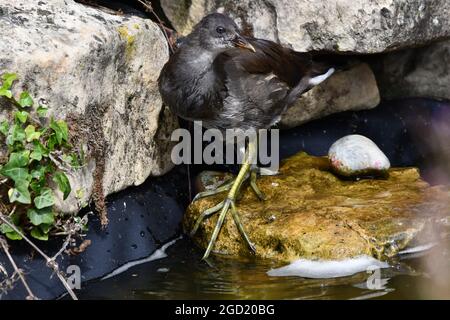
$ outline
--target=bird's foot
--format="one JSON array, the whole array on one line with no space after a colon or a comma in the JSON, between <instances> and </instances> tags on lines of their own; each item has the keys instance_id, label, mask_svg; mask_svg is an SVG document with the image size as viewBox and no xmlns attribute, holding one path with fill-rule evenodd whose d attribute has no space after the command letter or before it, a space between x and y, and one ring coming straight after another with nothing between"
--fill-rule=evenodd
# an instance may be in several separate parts
<instances>
[{"instance_id":1,"label":"bird's foot","mask_svg":"<svg viewBox=\"0 0 450 320\"><path fill-rule=\"evenodd\" d=\"M237 178L233 178L223 182L223 183L216 188L212 190L208 190L197 193L195 197L193 198L192 202L196 201L203 198L211 196L216 195L223 192L228 191L231 189ZM258 187L256 182L258 173L261 169L257 167L250 169L250 186L256 195L260 200L264 200L267 198L262 191ZM213 213L218 211L214 211L205 215L207 216ZM242 180L244 181L248 179L248 175ZM216 207L210 208L210 209L217 208ZM207 210L209 213L209 209Z\"/></svg>"},{"instance_id":2,"label":"bird's foot","mask_svg":"<svg viewBox=\"0 0 450 320\"><path fill-rule=\"evenodd\" d=\"M219 217L206 250L202 259L204 260L207 259L214 246L221 228L224 222L228 212L231 211L232 216L235 223L241 235L245 241L252 253L256 251L254 244L250 240L248 236L245 231L236 207L235 202L235 197L230 197L230 194L228 197L217 205L203 212L201 216L197 220L195 225L191 233L192 236L197 230L202 221L205 217L214 213L220 211Z\"/></svg>"},{"instance_id":3,"label":"bird's foot","mask_svg":"<svg viewBox=\"0 0 450 320\"><path fill-rule=\"evenodd\" d=\"M262 201L266 199L266 197L264 193L260 190L256 183L257 177L258 168L254 169L252 169L250 175L250 185L252 189L258 198Z\"/></svg>"},{"instance_id":4,"label":"bird's foot","mask_svg":"<svg viewBox=\"0 0 450 320\"><path fill-rule=\"evenodd\" d=\"M229 191L234 183L236 179L237 178L233 178L223 182L223 183L216 188L212 190L208 190L201 192L197 193L195 197L193 198L192 202L199 200L199 199L215 195L225 191Z\"/></svg>"}]
</instances>

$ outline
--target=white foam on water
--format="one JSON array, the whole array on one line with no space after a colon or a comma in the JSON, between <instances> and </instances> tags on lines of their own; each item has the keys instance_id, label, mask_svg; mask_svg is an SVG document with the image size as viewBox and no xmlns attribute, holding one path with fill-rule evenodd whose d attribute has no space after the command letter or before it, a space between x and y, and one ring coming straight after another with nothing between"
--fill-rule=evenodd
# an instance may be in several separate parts
<instances>
[{"instance_id":1,"label":"white foam on water","mask_svg":"<svg viewBox=\"0 0 450 320\"><path fill-rule=\"evenodd\" d=\"M438 244L435 242L434 242L432 243L421 245L414 247L408 248L404 250L399 252L399 255L409 254L422 252L430 249L436 245Z\"/></svg>"},{"instance_id":2,"label":"white foam on water","mask_svg":"<svg viewBox=\"0 0 450 320\"><path fill-rule=\"evenodd\" d=\"M372 257L366 255L362 255L354 258L341 260L327 260L317 261L302 259L297 260L286 266L270 270L266 273L270 276L278 277L287 276L297 276L307 278L332 278L348 276L361 272L365 272L370 268L388 268L390 264L378 260Z\"/></svg>"},{"instance_id":3,"label":"white foam on water","mask_svg":"<svg viewBox=\"0 0 450 320\"><path fill-rule=\"evenodd\" d=\"M148 257L130 262L127 263L116 269L102 278L100 280L104 280L118 275L137 265L160 259L167 257L166 250L176 242L182 238L182 236L179 237L165 244L154 252Z\"/></svg>"}]
</instances>

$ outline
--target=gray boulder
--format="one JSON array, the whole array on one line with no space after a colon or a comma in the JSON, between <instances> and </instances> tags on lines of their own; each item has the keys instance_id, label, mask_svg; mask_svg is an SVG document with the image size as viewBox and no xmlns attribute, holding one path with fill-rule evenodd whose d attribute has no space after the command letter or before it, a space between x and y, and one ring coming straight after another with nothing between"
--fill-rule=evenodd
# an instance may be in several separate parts
<instances>
[{"instance_id":1,"label":"gray boulder","mask_svg":"<svg viewBox=\"0 0 450 320\"><path fill-rule=\"evenodd\" d=\"M87 166L81 171L69 175L75 190L82 188L83 199L75 199L74 192L66 201L58 203L60 208L64 212L77 211L80 202L86 201L92 197L101 202L104 196L133 185L140 185L148 176L165 174L173 166L170 160L171 143L168 134L178 125L175 117L163 109L157 86L157 78L169 55L167 44L159 27L148 19L129 15L116 15L85 6L70 0L8 1L0 0L0 72L16 72L20 78L13 91L27 89L36 100L42 98L47 99L51 114L58 118L65 118L68 122L72 133L79 143L85 144L89 153ZM1 117L9 116L3 113Z\"/></svg>"},{"instance_id":2,"label":"gray boulder","mask_svg":"<svg viewBox=\"0 0 450 320\"><path fill-rule=\"evenodd\" d=\"M409 49L386 54L374 63L374 69L379 85L382 96L386 98L419 97L423 97L443 99L450 99L450 41L446 41L438 42L422 48Z\"/></svg>"},{"instance_id":3,"label":"gray boulder","mask_svg":"<svg viewBox=\"0 0 450 320\"><path fill-rule=\"evenodd\" d=\"M320 50L328 50L336 52L369 53L377 53L405 47L424 44L434 40L450 36L450 2L446 0L379 0L375 1L365 0L340 0L320 1L298 0L248 0L236 1L214 0L185 0L179 1L161 0L162 8L178 32L184 34L189 33L193 25L197 22L206 14L213 11L224 11L235 19L242 27L258 37L271 39L290 46L299 51Z\"/></svg>"},{"instance_id":4,"label":"gray boulder","mask_svg":"<svg viewBox=\"0 0 450 320\"><path fill-rule=\"evenodd\" d=\"M309 91L300 97L296 103L283 114L280 123L282 127L295 127L313 119L317 119L334 113L352 110L360 110L374 108L380 103L380 97L375 77L371 69L367 64L362 63L354 66L351 69L336 73L324 82Z\"/></svg>"}]
</instances>

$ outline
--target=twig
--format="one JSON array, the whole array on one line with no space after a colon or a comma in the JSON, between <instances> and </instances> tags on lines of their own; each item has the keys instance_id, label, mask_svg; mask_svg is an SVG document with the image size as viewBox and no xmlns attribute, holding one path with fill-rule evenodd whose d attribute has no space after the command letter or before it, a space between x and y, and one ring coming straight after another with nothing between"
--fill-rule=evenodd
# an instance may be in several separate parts
<instances>
[{"instance_id":1,"label":"twig","mask_svg":"<svg viewBox=\"0 0 450 320\"><path fill-rule=\"evenodd\" d=\"M15 271L18 275L27 292L28 292L27 300L39 300L33 293L30 288L24 277L22 270L18 268L16 264L9 251L7 242L6 241L1 235L0 238L0 243L3 249L3 250L8 258Z\"/></svg>"},{"instance_id":2,"label":"twig","mask_svg":"<svg viewBox=\"0 0 450 320\"><path fill-rule=\"evenodd\" d=\"M70 232L67 236L65 241L62 247L61 248L51 259L55 261L57 257L63 253L67 248L67 247L71 240L72 235Z\"/></svg>"},{"instance_id":3,"label":"twig","mask_svg":"<svg viewBox=\"0 0 450 320\"><path fill-rule=\"evenodd\" d=\"M155 12L152 6L151 7L151 3L147 3L149 2L145 0L138 0L138 2L140 2L149 13L153 14L153 15L157 20L163 32L172 54L174 53L174 49L165 29L167 27L165 27L163 22Z\"/></svg>"},{"instance_id":4,"label":"twig","mask_svg":"<svg viewBox=\"0 0 450 320\"><path fill-rule=\"evenodd\" d=\"M73 300L79 300L75 294L72 289L69 285L59 269L57 262L48 256L41 250L12 223L10 223L3 213L0 213L0 220L11 228L17 233L32 247L43 257L46 261L47 266L51 268L56 274L67 291Z\"/></svg>"}]
</instances>

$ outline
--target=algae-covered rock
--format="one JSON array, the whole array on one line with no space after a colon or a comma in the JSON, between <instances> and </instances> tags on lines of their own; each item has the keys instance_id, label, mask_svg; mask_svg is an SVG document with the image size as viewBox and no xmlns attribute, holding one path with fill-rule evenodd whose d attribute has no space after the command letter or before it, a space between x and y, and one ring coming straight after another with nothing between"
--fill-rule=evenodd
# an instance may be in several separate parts
<instances>
[{"instance_id":1,"label":"algae-covered rock","mask_svg":"<svg viewBox=\"0 0 450 320\"><path fill-rule=\"evenodd\" d=\"M256 256L283 261L292 261L302 258L336 260L367 254L377 258L391 257L407 246L419 242L431 242L440 233L435 231L450 213L450 195L446 188L439 186L431 186L422 180L416 168L393 168L389 170L389 177L385 179L365 179L357 181L342 180L332 173L329 161L326 157L315 157L300 153L283 162L278 176L261 176L257 183L267 197L266 201L260 202L248 187L243 187L242 196L238 201L237 206L243 223L250 238L256 247ZM222 229L213 251L234 256L250 254L234 224L233 219L228 217ZM184 229L190 231L198 215L204 210L220 202L226 194L222 194L196 201L189 206L184 218ZM192 239L202 248L206 248L217 219L217 214L205 221Z\"/></svg>"}]
</instances>

